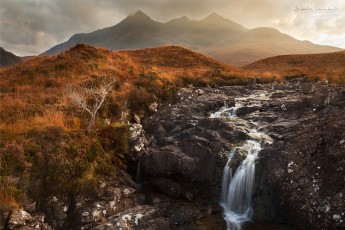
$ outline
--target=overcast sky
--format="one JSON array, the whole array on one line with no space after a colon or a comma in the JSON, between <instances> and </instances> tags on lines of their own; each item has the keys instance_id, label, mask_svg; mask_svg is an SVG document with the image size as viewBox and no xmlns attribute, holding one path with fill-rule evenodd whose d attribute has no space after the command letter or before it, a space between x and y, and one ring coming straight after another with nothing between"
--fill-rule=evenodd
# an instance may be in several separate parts
<instances>
[{"instance_id":1,"label":"overcast sky","mask_svg":"<svg viewBox=\"0 0 345 230\"><path fill-rule=\"evenodd\" d=\"M243 25L248 28L267 26L276 28L283 32L302 40L309 40L315 43L332 45L345 48L345 0L339 0L219 0L0 0L0 46L18 55L36 55L43 52L57 44L66 41L75 33L89 32L116 24L130 14L134 13L139 9L149 15L152 19L163 22L168 21L176 17L187 16L192 19L201 19L214 12Z\"/></svg>"}]
</instances>

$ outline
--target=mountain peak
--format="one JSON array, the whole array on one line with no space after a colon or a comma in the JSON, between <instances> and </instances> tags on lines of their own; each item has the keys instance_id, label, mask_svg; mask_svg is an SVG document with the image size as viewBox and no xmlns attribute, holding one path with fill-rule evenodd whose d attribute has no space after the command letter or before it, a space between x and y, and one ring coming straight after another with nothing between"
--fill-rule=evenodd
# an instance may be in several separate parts
<instances>
[{"instance_id":1,"label":"mountain peak","mask_svg":"<svg viewBox=\"0 0 345 230\"><path fill-rule=\"evenodd\" d=\"M205 18L204 20L226 20L225 18L217 13L214 12L212 13Z\"/></svg>"},{"instance_id":2,"label":"mountain peak","mask_svg":"<svg viewBox=\"0 0 345 230\"><path fill-rule=\"evenodd\" d=\"M137 11L137 12L129 16L129 17L138 19L143 20L152 20L149 16L142 11L140 10Z\"/></svg>"},{"instance_id":3,"label":"mountain peak","mask_svg":"<svg viewBox=\"0 0 345 230\"><path fill-rule=\"evenodd\" d=\"M137 12L133 14L128 16L123 20L121 24L125 24L126 25L130 24L141 25L149 23L154 22L149 16L140 10L137 11Z\"/></svg>"},{"instance_id":4,"label":"mountain peak","mask_svg":"<svg viewBox=\"0 0 345 230\"><path fill-rule=\"evenodd\" d=\"M202 20L200 21L202 25L211 28L221 30L242 31L244 31L247 29L243 27L243 26L224 17L216 13L212 13Z\"/></svg>"}]
</instances>

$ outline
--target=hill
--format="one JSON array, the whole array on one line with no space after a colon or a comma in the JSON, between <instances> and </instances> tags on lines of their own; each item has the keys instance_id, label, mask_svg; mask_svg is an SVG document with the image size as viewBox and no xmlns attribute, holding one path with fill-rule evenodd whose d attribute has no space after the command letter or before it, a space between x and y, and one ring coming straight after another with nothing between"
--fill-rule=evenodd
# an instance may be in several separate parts
<instances>
[{"instance_id":1,"label":"hill","mask_svg":"<svg viewBox=\"0 0 345 230\"><path fill-rule=\"evenodd\" d=\"M153 96L159 100L165 100L171 97L178 88L190 84L198 85L247 84L250 73L239 68L230 66L184 48L175 46L171 46L140 50L112 52L104 49L99 49L86 45L78 45L56 56L30 58L24 63L4 69L0 71L0 85L2 89L1 123L0 129L8 131L12 127L15 132L27 129L36 124L31 120L37 117L42 117L47 107L52 111L61 110L66 111L68 98L62 93L67 85L77 85L87 82L95 81L101 76L110 76L117 81L117 90L112 93L117 108L124 106L131 97L140 96L136 94L138 88L142 88L141 93L146 95L148 100L152 100ZM143 112L144 103L133 110L138 113ZM46 125L53 120L48 119Z\"/></svg>"},{"instance_id":2,"label":"hill","mask_svg":"<svg viewBox=\"0 0 345 230\"><path fill-rule=\"evenodd\" d=\"M62 200L68 195L75 197L81 195L90 196L94 195L99 182L110 176L115 177L117 181L126 179L121 170L130 158L129 147L130 129L128 122L136 123L138 119L143 118L153 113L159 106L175 99L175 93L179 88L191 85L199 86L214 85L247 84L251 81L250 74L241 69L226 65L182 47L172 46L130 51L111 51L80 44L58 55L45 57L33 57L17 65L0 69L0 137L0 221L5 220L11 211L28 204L32 200L38 203L38 210L47 210L45 204L53 195ZM90 118L86 110L72 104L71 96L84 93L92 97L82 97L81 103L93 104L99 102L95 92L105 92L94 90L101 84L103 79L115 81L103 105L97 113L95 125L91 132L86 131Z\"/></svg>"},{"instance_id":3,"label":"hill","mask_svg":"<svg viewBox=\"0 0 345 230\"><path fill-rule=\"evenodd\" d=\"M335 52L342 50L335 47L317 45L307 41L300 41L290 36L271 28L261 28L247 29L240 25L215 13L212 14L200 21L190 20L186 17L177 18L165 23L155 21L139 10L136 14L129 16L116 25L89 33L79 34L73 35L69 40L53 47L40 55L50 55L60 53L79 43L86 43L93 46L106 48L112 50L140 49L145 48L166 45L178 45L189 48L206 55L231 65L242 66L267 57L288 54Z\"/></svg>"},{"instance_id":4,"label":"hill","mask_svg":"<svg viewBox=\"0 0 345 230\"><path fill-rule=\"evenodd\" d=\"M284 77L304 76L310 79L325 79L336 82L341 83L345 83L345 51L338 52L317 54L291 55L286 55L267 58L253 63L243 67L243 68L261 75L263 74L268 75L274 75Z\"/></svg>"},{"instance_id":5,"label":"hill","mask_svg":"<svg viewBox=\"0 0 345 230\"><path fill-rule=\"evenodd\" d=\"M0 67L2 67L14 65L19 63L22 62L22 58L17 56L16 55L12 53L7 51L1 47L0 48Z\"/></svg>"}]
</instances>

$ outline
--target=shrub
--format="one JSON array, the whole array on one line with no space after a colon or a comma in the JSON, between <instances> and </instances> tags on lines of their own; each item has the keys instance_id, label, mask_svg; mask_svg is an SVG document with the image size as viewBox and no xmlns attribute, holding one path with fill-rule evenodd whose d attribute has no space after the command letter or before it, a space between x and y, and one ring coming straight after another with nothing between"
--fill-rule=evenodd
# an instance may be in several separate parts
<instances>
[{"instance_id":1,"label":"shrub","mask_svg":"<svg viewBox=\"0 0 345 230\"><path fill-rule=\"evenodd\" d=\"M146 89L142 87L137 87L139 88L134 88L129 92L128 99L130 109L134 112L139 114L146 113L149 111L149 105L155 101L154 95L151 93L147 92L147 90Z\"/></svg>"},{"instance_id":2,"label":"shrub","mask_svg":"<svg viewBox=\"0 0 345 230\"><path fill-rule=\"evenodd\" d=\"M129 129L127 124L121 123L112 123L114 124L104 126L98 131L98 135L100 138L102 145L102 146L106 151L111 152L116 155L123 157L123 156L126 152L128 150L129 134Z\"/></svg>"}]
</instances>

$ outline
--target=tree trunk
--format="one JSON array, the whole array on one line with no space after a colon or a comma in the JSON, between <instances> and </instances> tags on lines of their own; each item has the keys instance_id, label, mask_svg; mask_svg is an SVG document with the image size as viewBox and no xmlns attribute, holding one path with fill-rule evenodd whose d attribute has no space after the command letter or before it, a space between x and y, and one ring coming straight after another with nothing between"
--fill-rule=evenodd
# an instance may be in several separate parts
<instances>
[{"instance_id":1,"label":"tree trunk","mask_svg":"<svg viewBox=\"0 0 345 230\"><path fill-rule=\"evenodd\" d=\"M91 113L90 118L89 124L87 129L89 134L92 130L95 122L96 114L92 114Z\"/></svg>"}]
</instances>

